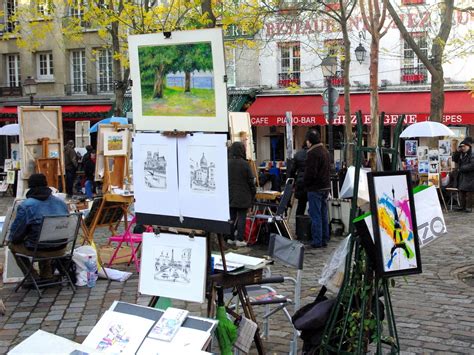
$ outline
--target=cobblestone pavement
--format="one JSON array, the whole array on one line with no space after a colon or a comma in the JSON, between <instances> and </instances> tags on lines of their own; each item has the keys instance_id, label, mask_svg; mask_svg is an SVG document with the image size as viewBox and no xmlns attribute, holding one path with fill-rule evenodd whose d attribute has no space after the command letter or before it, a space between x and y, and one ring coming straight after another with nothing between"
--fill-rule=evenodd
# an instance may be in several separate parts
<instances>
[{"instance_id":1,"label":"cobblestone pavement","mask_svg":"<svg viewBox=\"0 0 474 355\"><path fill-rule=\"evenodd\" d=\"M474 265L474 214L446 213L448 235L426 247L422 250L423 274L396 279L396 285L392 290L392 298L402 350L406 353L430 353L434 352L457 353L474 353L474 288L459 280L456 274L464 268ZM92 328L105 310L116 300L147 305L149 298L137 295L138 277L135 272L130 279L123 283L99 280L94 288L81 287L74 293L66 287L61 289L51 288L45 291L43 298L39 299L35 292L22 290L14 294L13 284L3 285L0 294L7 308L6 316L0 317L0 353L5 353L12 347L39 329L51 332L81 342ZM341 238L333 238L327 249L307 250L303 283L302 304L310 302L319 289L317 281L323 266ZM265 341L268 354L288 354L291 327L282 315L275 315L271 322L269 339ZM205 307L198 304L174 302L174 306L187 308L195 315L205 315ZM0 215L4 214L13 199L5 197L0 199ZM238 250L254 255L261 255L263 247L252 247ZM292 274L292 270L275 265L274 273ZM98 239L103 242L105 238L105 230L100 230Z\"/></svg>"}]
</instances>

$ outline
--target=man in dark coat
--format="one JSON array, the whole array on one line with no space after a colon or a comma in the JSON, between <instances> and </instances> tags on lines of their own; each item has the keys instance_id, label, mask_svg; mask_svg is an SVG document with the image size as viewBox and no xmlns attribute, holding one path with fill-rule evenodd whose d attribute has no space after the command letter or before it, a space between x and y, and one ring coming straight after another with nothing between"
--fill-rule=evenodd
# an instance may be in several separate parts
<instances>
[{"instance_id":1,"label":"man in dark coat","mask_svg":"<svg viewBox=\"0 0 474 355\"><path fill-rule=\"evenodd\" d=\"M329 153L321 142L320 134L315 130L309 130L306 135L306 143L309 148L307 152L306 166L304 176L304 184L307 192L309 207L309 213L312 223L311 227L312 241L311 246L314 248L326 247L330 237L329 232L328 209L327 201L330 190L330 158Z\"/></svg>"},{"instance_id":2,"label":"man in dark coat","mask_svg":"<svg viewBox=\"0 0 474 355\"><path fill-rule=\"evenodd\" d=\"M307 202L307 193L304 186L304 174L306 165L307 151L308 147L305 143L301 150L298 151L294 156L294 160L291 175L289 175L295 179L295 198L298 199L298 203L296 211L296 216L303 215L305 214Z\"/></svg>"},{"instance_id":3,"label":"man in dark coat","mask_svg":"<svg viewBox=\"0 0 474 355\"><path fill-rule=\"evenodd\" d=\"M88 199L93 199L93 195L95 175L96 155L94 150L92 146L88 145L86 148L87 152L84 156L82 160L85 178L85 189L86 195Z\"/></svg>"},{"instance_id":4,"label":"man in dark coat","mask_svg":"<svg viewBox=\"0 0 474 355\"><path fill-rule=\"evenodd\" d=\"M66 145L64 149L65 168L66 182L66 192L68 197L72 197L73 193L73 189L74 183L76 177L76 173L78 165L77 155L74 149L74 141L69 140Z\"/></svg>"},{"instance_id":5,"label":"man in dark coat","mask_svg":"<svg viewBox=\"0 0 474 355\"><path fill-rule=\"evenodd\" d=\"M234 142L230 148L229 153L228 170L229 188L230 214L232 222L231 238L228 241L229 244L234 244L237 246L245 246L244 236L247 211L252 205L256 193L255 178L246 159L245 146L240 142Z\"/></svg>"},{"instance_id":6,"label":"man in dark coat","mask_svg":"<svg viewBox=\"0 0 474 355\"><path fill-rule=\"evenodd\" d=\"M453 155L453 161L458 164L458 187L460 198L460 207L456 210L464 212L472 212L472 197L474 193L474 157L472 153L472 146L473 142L471 137L466 137L460 144L457 151Z\"/></svg>"}]
</instances>

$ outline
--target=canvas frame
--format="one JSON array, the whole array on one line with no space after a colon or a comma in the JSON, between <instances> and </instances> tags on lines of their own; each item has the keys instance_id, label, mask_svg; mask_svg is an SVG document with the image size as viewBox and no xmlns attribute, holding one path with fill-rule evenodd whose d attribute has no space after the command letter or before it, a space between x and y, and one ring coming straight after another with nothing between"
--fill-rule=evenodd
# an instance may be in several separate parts
<instances>
[{"instance_id":1,"label":"canvas frame","mask_svg":"<svg viewBox=\"0 0 474 355\"><path fill-rule=\"evenodd\" d=\"M250 116L249 112L229 112L229 124L231 140L232 143L236 142L241 141L240 136L240 132L245 132L248 138L246 146L246 155L247 159L251 160L256 161L254 142L251 123Z\"/></svg>"},{"instance_id":2,"label":"canvas frame","mask_svg":"<svg viewBox=\"0 0 474 355\"><path fill-rule=\"evenodd\" d=\"M104 144L104 156L120 156L127 155L129 151L129 133L126 129L122 131L115 132L111 131L104 132L103 138ZM109 140L112 135L121 136L122 140L122 148L120 149L110 149L108 143Z\"/></svg>"},{"instance_id":3,"label":"canvas frame","mask_svg":"<svg viewBox=\"0 0 474 355\"><path fill-rule=\"evenodd\" d=\"M390 171L388 172L374 172L368 173L368 180L370 200L370 206L372 218L372 222L376 251L376 274L382 278L422 273L422 268L418 234L414 201L410 172L406 171ZM413 229L412 229L414 241L414 251L416 259L416 268L401 269L392 271L385 271L384 266L383 247L381 239L381 234L379 224L379 218L377 208L377 197L374 179L389 176L398 177L403 176L406 183L408 197L409 201L410 213Z\"/></svg>"},{"instance_id":4,"label":"canvas frame","mask_svg":"<svg viewBox=\"0 0 474 355\"><path fill-rule=\"evenodd\" d=\"M206 29L172 32L170 38L166 38L162 33L129 36L129 45L130 73L133 84L132 89L133 119L137 131L141 131L145 130L152 131L171 131L175 130L182 131L217 132L228 132L227 101L227 95L223 39L222 29L214 28L212 29ZM165 46L185 44L205 43L210 41L212 51L215 105L215 115L210 117L204 116L143 116L141 81L139 62L139 47L148 46Z\"/></svg>"}]
</instances>

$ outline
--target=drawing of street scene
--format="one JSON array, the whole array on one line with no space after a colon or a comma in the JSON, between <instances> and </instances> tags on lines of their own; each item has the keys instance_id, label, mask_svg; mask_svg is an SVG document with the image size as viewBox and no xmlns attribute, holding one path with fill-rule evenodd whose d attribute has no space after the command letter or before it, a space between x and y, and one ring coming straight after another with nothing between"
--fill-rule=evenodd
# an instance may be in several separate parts
<instances>
[{"instance_id":1,"label":"drawing of street scene","mask_svg":"<svg viewBox=\"0 0 474 355\"><path fill-rule=\"evenodd\" d=\"M117 323L112 323L109 327L107 334L101 340L97 346L96 350L103 351L111 351L114 353L120 353L123 351L130 341L130 336L126 335L126 331L122 325Z\"/></svg>"},{"instance_id":2,"label":"drawing of street scene","mask_svg":"<svg viewBox=\"0 0 474 355\"><path fill-rule=\"evenodd\" d=\"M163 247L155 252L155 268L154 279L158 281L176 282L181 283L189 284L191 279L191 256L192 248Z\"/></svg>"},{"instance_id":3,"label":"drawing of street scene","mask_svg":"<svg viewBox=\"0 0 474 355\"><path fill-rule=\"evenodd\" d=\"M146 158L144 164L144 174L145 184L148 188L153 189L167 189L167 176L166 174L167 164L165 156L159 154L159 145L154 146L148 146L143 150L146 151Z\"/></svg>"},{"instance_id":4,"label":"drawing of street scene","mask_svg":"<svg viewBox=\"0 0 474 355\"><path fill-rule=\"evenodd\" d=\"M203 192L212 193L216 190L215 173L216 166L215 161L211 156L212 147L208 147L207 152L203 151L205 147L201 147L201 150L197 150L194 154L190 154L190 189L199 192Z\"/></svg>"}]
</instances>

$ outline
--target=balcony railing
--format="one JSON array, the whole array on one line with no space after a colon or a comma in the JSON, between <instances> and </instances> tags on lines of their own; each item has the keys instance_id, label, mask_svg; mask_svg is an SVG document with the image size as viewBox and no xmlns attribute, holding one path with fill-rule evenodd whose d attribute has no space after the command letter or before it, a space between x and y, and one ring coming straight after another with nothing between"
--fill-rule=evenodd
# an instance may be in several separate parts
<instances>
[{"instance_id":1,"label":"balcony railing","mask_svg":"<svg viewBox=\"0 0 474 355\"><path fill-rule=\"evenodd\" d=\"M4 84L0 84L0 97L15 96L22 96L22 87L20 86L9 86Z\"/></svg>"},{"instance_id":2,"label":"balcony railing","mask_svg":"<svg viewBox=\"0 0 474 355\"><path fill-rule=\"evenodd\" d=\"M298 87L300 84L300 72L293 72L289 73L279 73L278 76L278 86L282 88L284 88L297 85Z\"/></svg>"},{"instance_id":3,"label":"balcony railing","mask_svg":"<svg viewBox=\"0 0 474 355\"><path fill-rule=\"evenodd\" d=\"M409 84L419 84L426 83L427 81L427 72L426 68L422 67L406 67L401 69L401 81L406 83Z\"/></svg>"},{"instance_id":4,"label":"balcony railing","mask_svg":"<svg viewBox=\"0 0 474 355\"><path fill-rule=\"evenodd\" d=\"M65 84L65 93L67 96L76 95L96 95L100 94L113 93L115 87L113 82L109 82L105 83L95 83L73 84Z\"/></svg>"},{"instance_id":5,"label":"balcony railing","mask_svg":"<svg viewBox=\"0 0 474 355\"><path fill-rule=\"evenodd\" d=\"M334 76L330 78L331 82L331 85L336 87L340 87L344 85L343 71L337 71L335 75ZM327 86L327 82L325 79L325 86Z\"/></svg>"}]
</instances>

